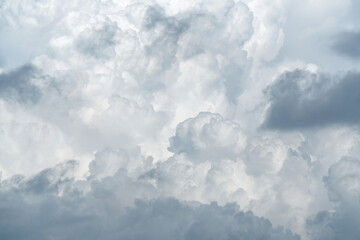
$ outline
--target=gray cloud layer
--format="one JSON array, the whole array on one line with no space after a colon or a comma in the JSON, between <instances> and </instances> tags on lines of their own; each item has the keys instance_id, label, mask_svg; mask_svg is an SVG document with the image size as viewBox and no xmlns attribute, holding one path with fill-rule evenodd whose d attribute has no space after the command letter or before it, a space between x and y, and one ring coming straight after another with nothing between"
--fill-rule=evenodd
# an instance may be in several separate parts
<instances>
[{"instance_id":1,"label":"gray cloud layer","mask_svg":"<svg viewBox=\"0 0 360 240\"><path fill-rule=\"evenodd\" d=\"M281 75L268 89L268 93L270 97L271 105L264 123L264 127L287 130L285 129L316 127L334 124L360 124L360 109L356 106L360 101L360 74L356 72L350 72L342 76L334 76L319 74L315 74L301 70L296 70Z\"/></svg>"},{"instance_id":2,"label":"gray cloud layer","mask_svg":"<svg viewBox=\"0 0 360 240\"><path fill-rule=\"evenodd\" d=\"M337 40L334 45L334 50L343 55L352 58L359 58L360 56L360 32L346 32L339 35Z\"/></svg>"},{"instance_id":3,"label":"gray cloud layer","mask_svg":"<svg viewBox=\"0 0 360 240\"><path fill-rule=\"evenodd\" d=\"M144 182L131 180L124 170L119 169L115 174L99 180L93 180L77 181L73 179L73 172L78 164L74 161L70 161L64 164L60 164L53 168L47 169L28 179L21 176L15 176L8 180L2 182L0 188L0 238L10 240L15 239L19 240L24 239L32 240L51 239L152 239L160 240L165 239L208 240L252 239L257 240L299 240L299 237L281 228L273 228L270 221L253 215L253 212L241 212L236 204L228 204L221 208L216 203L206 204L181 202L175 199L168 198L148 200L135 200L134 205L129 207L124 203L124 199L132 195L133 199L140 197L144 198L143 194L151 187Z\"/></svg>"}]
</instances>

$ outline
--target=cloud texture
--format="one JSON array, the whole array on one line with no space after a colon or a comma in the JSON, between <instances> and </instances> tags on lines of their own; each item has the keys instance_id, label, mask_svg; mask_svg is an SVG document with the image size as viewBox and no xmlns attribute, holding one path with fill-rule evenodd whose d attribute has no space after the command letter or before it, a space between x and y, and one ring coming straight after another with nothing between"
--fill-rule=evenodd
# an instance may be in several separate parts
<instances>
[{"instance_id":1,"label":"cloud texture","mask_svg":"<svg viewBox=\"0 0 360 240\"><path fill-rule=\"evenodd\" d=\"M280 239L359 239L359 174L360 142L359 125L360 77L358 65L358 4L355 0L313 1L256 0L138 1L89 0L61 1L30 0L18 1L0 1L0 239Z\"/></svg>"},{"instance_id":2,"label":"cloud texture","mask_svg":"<svg viewBox=\"0 0 360 240\"><path fill-rule=\"evenodd\" d=\"M268 220L254 216L252 212L242 212L234 202L221 207L215 203L207 204L183 202L171 198L144 200L135 198L144 198L147 194L151 196L155 189L141 181L134 181L120 168L114 175L98 180L94 180L95 174L85 181L74 181L73 172L76 167L76 162L70 161L45 170L30 178L16 176L2 182L0 196L1 200L0 209L2 213L0 224L1 231L0 236L5 239L67 239L71 238L84 239L194 239L299 239L299 237L281 228L274 228ZM131 207L126 204L131 198L133 202Z\"/></svg>"},{"instance_id":3,"label":"cloud texture","mask_svg":"<svg viewBox=\"0 0 360 240\"><path fill-rule=\"evenodd\" d=\"M321 126L332 124L360 124L360 114L359 110L354 103L360 101L360 74L357 72L351 72L347 73L343 76L331 76L323 74L316 74L305 71L295 70L296 71L284 73L268 90L271 100L271 104L268 115L265 121L265 127L285 129Z\"/></svg>"}]
</instances>

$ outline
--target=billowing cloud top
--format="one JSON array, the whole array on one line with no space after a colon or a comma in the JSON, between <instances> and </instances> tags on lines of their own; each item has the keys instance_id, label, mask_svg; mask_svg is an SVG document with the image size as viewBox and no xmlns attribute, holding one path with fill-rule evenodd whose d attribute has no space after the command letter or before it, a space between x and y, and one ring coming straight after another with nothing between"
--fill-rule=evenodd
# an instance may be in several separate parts
<instances>
[{"instance_id":1,"label":"billowing cloud top","mask_svg":"<svg viewBox=\"0 0 360 240\"><path fill-rule=\"evenodd\" d=\"M354 0L316 1L221 0L172 1L158 0L120 1L106 0L44 1L25 0L21 1L2 0L0 7L0 239L266 239L303 239L308 240L359 239L360 193L360 111L357 105L360 100L359 2Z\"/></svg>"}]
</instances>

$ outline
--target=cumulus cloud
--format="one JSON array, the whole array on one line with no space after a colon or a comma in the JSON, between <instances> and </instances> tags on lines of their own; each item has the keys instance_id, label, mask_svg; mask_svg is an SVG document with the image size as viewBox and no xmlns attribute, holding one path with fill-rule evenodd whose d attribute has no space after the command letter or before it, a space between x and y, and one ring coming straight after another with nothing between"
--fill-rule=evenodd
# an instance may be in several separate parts
<instances>
[{"instance_id":1,"label":"cumulus cloud","mask_svg":"<svg viewBox=\"0 0 360 240\"><path fill-rule=\"evenodd\" d=\"M23 60L31 57L31 71L27 76L23 71L30 71L30 67L21 67L17 70L11 71L9 65L2 66L2 84L8 84L2 90L1 97L10 96L19 100L26 100L36 104L30 108L26 106L16 106L3 121L9 124L16 122L20 128L30 122L36 125L44 125L59 132L61 143L63 157L77 158L89 162L93 152L110 147L116 149L120 147L129 150L139 147L145 155L151 155L157 160L165 160L169 155L167 148L168 140L178 123L203 111L218 112L226 116L234 111L234 107L245 83L244 79L249 73L250 59L246 57L245 45L251 38L254 31L252 24L253 16L248 6L242 2L227 1L222 4L214 2L204 3L200 2L168 5L160 1L156 4L147 2L137 3L92 2L84 5L81 0L68 4L40 2L36 4L23 4L7 1L3 3L1 25L12 30L15 35L25 34L24 29L34 32L41 32L42 40L33 45L31 41L40 40L32 35L15 38L22 40L21 44L34 48L40 47L42 51L29 53L22 52L17 55L23 59L16 64L24 64ZM6 134L7 142L14 142L19 152L26 151L26 147L18 144L14 134ZM6 148L2 155L12 159L20 157ZM44 166L33 159L32 174ZM19 112L29 115L32 119L19 121ZM9 175L21 172L19 167L6 170ZM11 58L14 52L2 51L2 58ZM4 101L4 108L9 109L10 103ZM60 162L57 157L48 162ZM39 152L40 158L48 158Z\"/></svg>"},{"instance_id":2,"label":"cumulus cloud","mask_svg":"<svg viewBox=\"0 0 360 240\"><path fill-rule=\"evenodd\" d=\"M217 114L203 112L194 118L188 119L177 126L176 135L170 139L170 145L169 150L175 154L183 153L190 157L195 161L223 159L234 159L243 150L246 140L245 136L242 132L240 126L233 122L225 120L218 114Z\"/></svg>"},{"instance_id":3,"label":"cumulus cloud","mask_svg":"<svg viewBox=\"0 0 360 240\"><path fill-rule=\"evenodd\" d=\"M360 223L360 166L360 160L352 158L345 157L338 162L332 165L329 169L328 176L324 177L324 182L328 190L329 199L336 204L333 211L324 211L320 212L308 220L307 223L309 230L313 239L348 239L355 240L360 236L360 232L358 227Z\"/></svg>"},{"instance_id":4,"label":"cumulus cloud","mask_svg":"<svg viewBox=\"0 0 360 240\"><path fill-rule=\"evenodd\" d=\"M348 171L345 163L335 164L343 156L350 155L358 158L360 137L357 127L360 116L355 105L359 101L358 70L354 56L343 58L330 49L332 45L344 54L355 53L358 2L354 1L285 1L253 0L115 1L109 0L93 1L75 0L70 2L37 0L14 1L6 0L0 3L0 136L1 205L0 233L3 238L64 239L70 238L145 239L296 239L300 238L276 226L288 228L306 240L325 236L338 237L351 218L349 209L356 209L357 189L342 178L356 174L357 165L346 161L354 171ZM349 227L349 239L356 234ZM354 33L349 35L336 35L343 32ZM324 186L322 178L328 174Z\"/></svg>"},{"instance_id":5,"label":"cumulus cloud","mask_svg":"<svg viewBox=\"0 0 360 240\"><path fill-rule=\"evenodd\" d=\"M271 102L267 116L264 125L269 128L281 129L285 130L297 128L316 127L334 124L358 124L360 120L360 112L354 103L358 102L360 97L360 74L356 72L349 72L344 75L338 76L332 76L324 74L319 74L301 70L294 70L296 71L287 72L283 74L269 87L268 92Z\"/></svg>"},{"instance_id":6,"label":"cumulus cloud","mask_svg":"<svg viewBox=\"0 0 360 240\"><path fill-rule=\"evenodd\" d=\"M75 181L72 172L76 167L76 162L70 161L50 169L46 169L30 178L15 176L1 183L0 194L1 203L0 208L2 215L0 223L0 236L5 239L66 239L70 238L85 239L201 239L301 239L289 231L279 227L274 228L269 220L255 216L252 212L241 212L236 204L228 204L222 207L214 203L209 205L192 202L183 202L170 198L164 198L149 200L144 200L144 193L154 190L144 182L132 180L124 171L119 170L114 174L100 180ZM142 197L131 204L124 199L131 197ZM103 171L100 166L99 171Z\"/></svg>"}]
</instances>

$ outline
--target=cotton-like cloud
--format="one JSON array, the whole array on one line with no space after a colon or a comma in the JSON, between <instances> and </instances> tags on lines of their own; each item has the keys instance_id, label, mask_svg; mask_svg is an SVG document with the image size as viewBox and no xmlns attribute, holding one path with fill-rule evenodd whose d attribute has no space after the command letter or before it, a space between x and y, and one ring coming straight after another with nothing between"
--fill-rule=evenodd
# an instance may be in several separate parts
<instances>
[{"instance_id":1,"label":"cotton-like cloud","mask_svg":"<svg viewBox=\"0 0 360 240\"><path fill-rule=\"evenodd\" d=\"M168 198L148 200L136 200L131 206L125 199L131 197L144 197L144 193L154 191L146 183L132 180L121 168L114 174L100 180L75 181L72 172L76 167L76 162L72 161L43 171L28 179L18 175L1 183L0 196L1 200L0 209L2 213L0 224L0 236L5 239L67 239L71 238L84 239L222 239L300 239L299 237L279 227L275 229L268 220L255 216L252 212L241 212L236 204L228 204L223 207L219 206L215 203L209 205L189 202L181 202L175 199ZM98 164L94 168L98 168Z\"/></svg>"},{"instance_id":2,"label":"cotton-like cloud","mask_svg":"<svg viewBox=\"0 0 360 240\"><path fill-rule=\"evenodd\" d=\"M358 67L352 57L345 58L333 51L332 44L347 40L337 34L345 32L356 33L358 3L354 1L318 1L220 0L149 1L75 0L70 2L38 0L5 1L0 4L0 145L1 196L2 200L0 223L4 238L59 239L63 238L182 239L296 239L299 238L276 227L283 226L307 240L336 235L351 218L348 209L357 209L354 198L341 176L345 165L335 163L343 156L360 156L360 136L357 129ZM345 176L356 174L356 163ZM345 73L336 75L339 69Z\"/></svg>"},{"instance_id":3,"label":"cotton-like cloud","mask_svg":"<svg viewBox=\"0 0 360 240\"><path fill-rule=\"evenodd\" d=\"M216 114L202 112L198 116L186 120L178 125L176 133L170 140L170 149L175 154L167 160L156 164L153 168L142 173L138 178L152 184L161 191L162 196L170 196L187 201L195 200L206 203L216 201L222 204L233 201L239 203L242 209L251 209L257 214L271 219L272 223L285 226L305 236L306 232L304 224L305 220L313 210L318 211L324 207L328 201L318 172L327 164L316 161L317 153L306 149L304 139L301 135L294 134L282 139L275 135L267 134L245 138L243 129L237 124ZM308 152L313 152L315 156L309 156ZM212 152L213 148L218 151ZM317 202L322 202L318 206Z\"/></svg>"},{"instance_id":4,"label":"cotton-like cloud","mask_svg":"<svg viewBox=\"0 0 360 240\"><path fill-rule=\"evenodd\" d=\"M322 74L318 74L300 70L293 71L282 74L268 90L271 103L264 125L269 128L281 129L286 130L297 128L316 127L334 124L358 124L360 120L360 113L354 104L360 100L360 74L356 72L350 72L340 76L333 76Z\"/></svg>"},{"instance_id":5,"label":"cotton-like cloud","mask_svg":"<svg viewBox=\"0 0 360 240\"><path fill-rule=\"evenodd\" d=\"M57 151L60 147L59 157L49 158L47 168L52 163L60 161L60 154L67 158L83 159L85 167L90 160L93 153L109 147L115 149L120 147L127 150L139 147L145 155L152 155L156 161L166 159L170 155L167 149L168 140L178 123L203 111L218 112L226 116L232 113L238 97L244 89L245 78L248 74L252 60L248 58L244 45L251 40L254 30L252 23L254 17L247 5L239 1L227 1L223 3L210 2L184 3L183 8L174 3L170 6L162 2L157 3L149 2L133 3L95 2L84 4L80 0L69 4L40 2L33 5L25 5L7 1L3 5L1 23L4 28L10 28L15 35L27 34L26 30L39 33L44 38L35 44L30 44L38 39L32 35L16 38L31 49L42 48L40 52L19 53L20 68L11 72L11 67L4 63L1 77L5 77L25 69L23 60L31 56L31 65L37 75L28 80L26 75L19 75L18 88L4 88L4 96L14 92L18 95L22 88L28 89L25 94L20 94L23 99L36 98L36 104L30 107L18 105L11 111L4 122L15 123L21 128L29 123L46 126L58 132L61 139L58 147L53 146L51 151ZM14 134L4 134L5 142L15 142L16 150L27 152L26 146L19 145ZM9 159L22 158L18 153L6 147L2 155ZM41 169L39 162L31 157L27 157L33 164L31 173ZM21 172L20 167L8 167L6 175ZM13 52L2 51L2 58L9 59ZM29 115L32 119L25 118L19 119L19 112ZM48 156L39 152L38 157L45 160ZM9 102L4 102L4 109L10 109Z\"/></svg>"},{"instance_id":6,"label":"cotton-like cloud","mask_svg":"<svg viewBox=\"0 0 360 240\"><path fill-rule=\"evenodd\" d=\"M322 211L312 218L308 220L307 224L313 239L346 239L355 240L360 236L360 232L358 227L360 223L360 178L360 161L357 159L347 157L332 165L329 169L328 176L324 177L324 182L328 190L329 198L332 201L336 204L333 211Z\"/></svg>"},{"instance_id":7,"label":"cotton-like cloud","mask_svg":"<svg viewBox=\"0 0 360 240\"><path fill-rule=\"evenodd\" d=\"M240 126L239 126L232 122L224 120L220 115L202 112L195 118L188 119L177 126L176 135L170 139L170 144L169 151L176 153L184 153L195 161L223 159L234 159L243 149L246 141L246 137L242 132Z\"/></svg>"}]
</instances>

